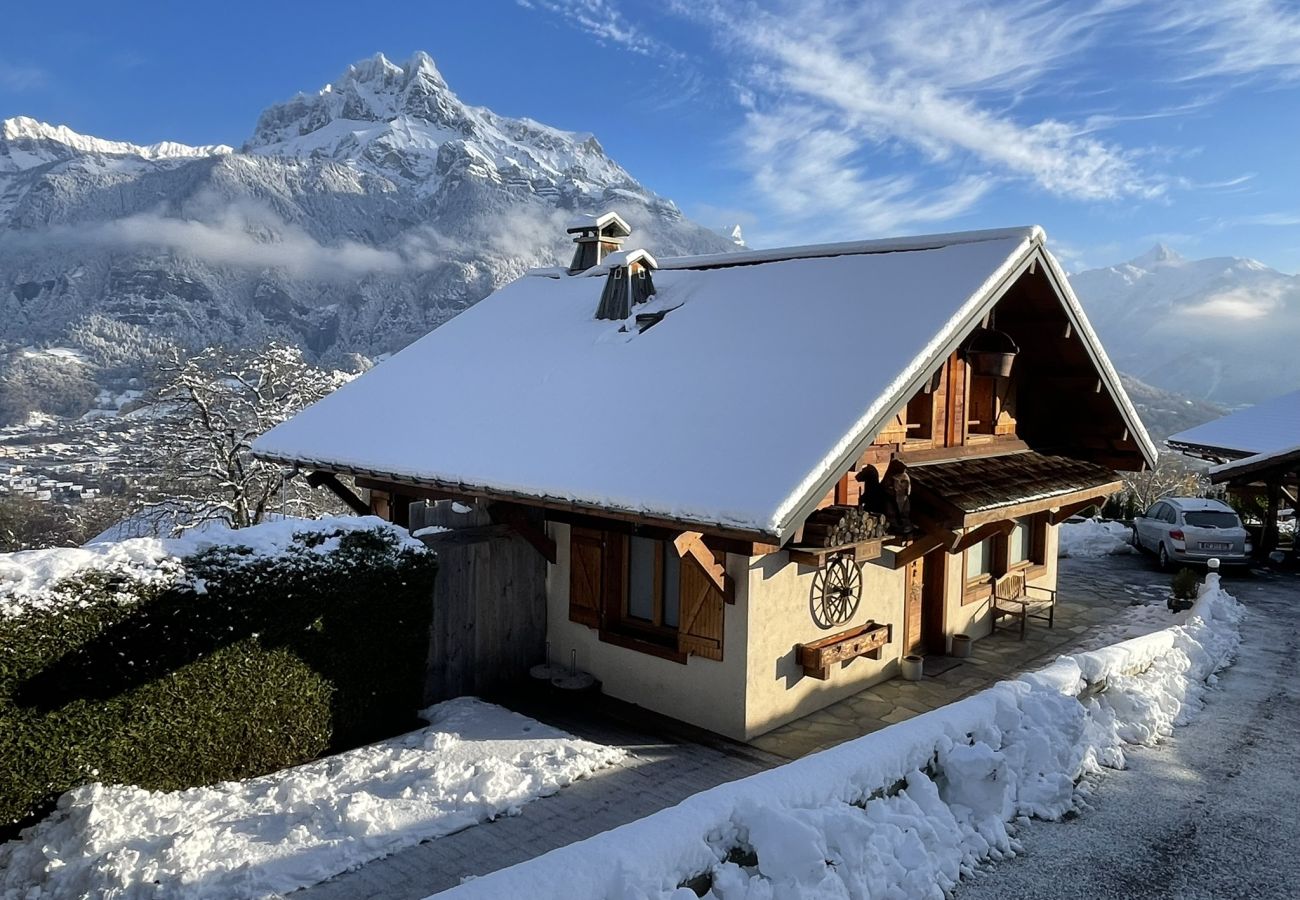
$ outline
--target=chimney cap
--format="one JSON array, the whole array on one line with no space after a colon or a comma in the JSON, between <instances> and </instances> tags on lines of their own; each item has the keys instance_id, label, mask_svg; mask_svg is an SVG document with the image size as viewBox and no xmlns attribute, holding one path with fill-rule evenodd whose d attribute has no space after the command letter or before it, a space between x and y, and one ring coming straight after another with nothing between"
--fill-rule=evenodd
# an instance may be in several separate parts
<instances>
[{"instance_id":1,"label":"chimney cap","mask_svg":"<svg viewBox=\"0 0 1300 900\"><path fill-rule=\"evenodd\" d=\"M631 233L631 229L627 222L615 212L609 211L600 215L584 214L571 218L566 226L566 231L571 234L594 230L600 232L601 236L616 237L628 237Z\"/></svg>"},{"instance_id":2,"label":"chimney cap","mask_svg":"<svg viewBox=\"0 0 1300 900\"><path fill-rule=\"evenodd\" d=\"M596 265L587 270L584 274L590 276L606 274L610 269L631 265L638 262L650 270L656 270L658 266L657 260L646 249L621 250L607 255Z\"/></svg>"}]
</instances>

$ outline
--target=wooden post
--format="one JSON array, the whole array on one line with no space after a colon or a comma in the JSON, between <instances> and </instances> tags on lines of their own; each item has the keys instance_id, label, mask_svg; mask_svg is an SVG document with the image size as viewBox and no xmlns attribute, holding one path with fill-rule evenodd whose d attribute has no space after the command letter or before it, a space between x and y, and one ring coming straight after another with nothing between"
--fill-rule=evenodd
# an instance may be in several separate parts
<instances>
[{"instance_id":1,"label":"wooden post","mask_svg":"<svg viewBox=\"0 0 1300 900\"><path fill-rule=\"evenodd\" d=\"M1267 483L1267 509L1260 546L1257 550L1258 559L1265 562L1278 544L1278 521L1281 493L1281 481L1280 476L1270 479Z\"/></svg>"}]
</instances>

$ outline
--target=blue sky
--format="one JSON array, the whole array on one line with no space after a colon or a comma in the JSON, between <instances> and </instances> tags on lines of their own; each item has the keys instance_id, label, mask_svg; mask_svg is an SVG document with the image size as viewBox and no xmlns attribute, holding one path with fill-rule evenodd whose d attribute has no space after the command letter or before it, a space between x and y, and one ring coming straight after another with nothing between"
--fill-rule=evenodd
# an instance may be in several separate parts
<instances>
[{"instance_id":1,"label":"blue sky","mask_svg":"<svg viewBox=\"0 0 1300 900\"><path fill-rule=\"evenodd\" d=\"M1300 264L1300 3L1263 0L1172 3L1143 0L856 2L720 2L716 0L481 0L477 2L227 3L28 3L6 8L0 38L0 117L24 114L101 137L138 142L242 143L264 106L333 81L348 63L380 51L399 61L426 49L463 100L572 130L591 131L632 174L707 225L742 224L753 246L1038 222L1046 227L1056 252L1074 269L1129 259L1161 240L1188 256L1248 255L1292 273Z\"/></svg>"}]
</instances>

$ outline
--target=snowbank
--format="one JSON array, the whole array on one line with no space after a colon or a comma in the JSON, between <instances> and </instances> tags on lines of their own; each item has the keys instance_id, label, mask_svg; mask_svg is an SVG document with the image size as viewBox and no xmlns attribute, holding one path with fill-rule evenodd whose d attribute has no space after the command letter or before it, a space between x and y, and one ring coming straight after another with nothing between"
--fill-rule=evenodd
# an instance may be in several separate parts
<instances>
[{"instance_id":1,"label":"snowbank","mask_svg":"<svg viewBox=\"0 0 1300 900\"><path fill-rule=\"evenodd\" d=\"M426 729L264 777L175 792L151 792L128 786L85 785L62 796L55 814L0 849L0 896L6 900L85 896L208 898L261 897L310 885L402 848L500 816L516 814L520 807L618 760L624 751L587 742L507 710L468 697L432 706L422 714L431 724Z\"/></svg>"},{"instance_id":2,"label":"snowbank","mask_svg":"<svg viewBox=\"0 0 1300 900\"><path fill-rule=\"evenodd\" d=\"M710 881L709 898L929 897L939 900L979 864L1017 853L1014 830L1029 817L1058 818L1076 805L1083 775L1124 765L1124 745L1155 742L1199 707L1201 693L1235 652L1241 608L1211 573L1195 606L1178 625L1100 650L1060 658L1050 666L897 725L775 769L695 795L675 807L516 866L470 881L441 895L462 900L524 896L539 900L622 898L690 900L695 894L679 884L704 874Z\"/></svg>"},{"instance_id":3,"label":"snowbank","mask_svg":"<svg viewBox=\"0 0 1300 900\"><path fill-rule=\"evenodd\" d=\"M1060 558L1075 557L1100 557L1134 552L1131 542L1131 530L1121 522L1096 519L1087 519L1081 522L1066 522L1059 527L1059 554Z\"/></svg>"},{"instance_id":4,"label":"snowbank","mask_svg":"<svg viewBox=\"0 0 1300 900\"><path fill-rule=\"evenodd\" d=\"M0 617L10 617L34 611L55 609L64 604L80 602L81 591L61 591L60 582L71 577L93 572L119 576L141 584L176 584L186 579L183 558L217 547L242 548L246 556L276 556L293 546L327 554L338 547L338 535L347 531L381 529L395 531L401 545L423 550L423 544L410 538L405 531L377 517L334 517L317 520L284 519L234 531L223 524L190 532L178 538L135 538L117 542L97 543L77 548L59 548L0 554ZM330 536L318 542L294 539L311 533Z\"/></svg>"}]
</instances>

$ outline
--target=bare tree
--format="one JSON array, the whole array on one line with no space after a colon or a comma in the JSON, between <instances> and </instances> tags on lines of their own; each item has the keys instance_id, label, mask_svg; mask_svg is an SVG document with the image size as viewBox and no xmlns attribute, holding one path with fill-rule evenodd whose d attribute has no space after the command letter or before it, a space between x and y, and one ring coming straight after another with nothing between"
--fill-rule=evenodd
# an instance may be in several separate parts
<instances>
[{"instance_id":1,"label":"bare tree","mask_svg":"<svg viewBox=\"0 0 1300 900\"><path fill-rule=\"evenodd\" d=\"M1131 511L1139 513L1145 511L1158 500L1171 496L1202 496L1209 487L1204 475L1187 457L1177 453L1165 452L1158 455L1156 467L1148 471L1124 474L1126 499Z\"/></svg>"},{"instance_id":2,"label":"bare tree","mask_svg":"<svg viewBox=\"0 0 1300 900\"><path fill-rule=\"evenodd\" d=\"M137 417L150 420L141 430L140 451L153 460L161 475L168 499L153 505L179 528L219 519L236 528L257 524L271 512L310 514L334 508L325 492L315 492L288 469L252 458L250 448L255 438L348 381L352 375L318 368L305 361L300 349L275 343L254 351L212 348L186 358L174 353L161 367L163 382L147 398ZM179 508L191 511L179 521L175 512Z\"/></svg>"}]
</instances>

